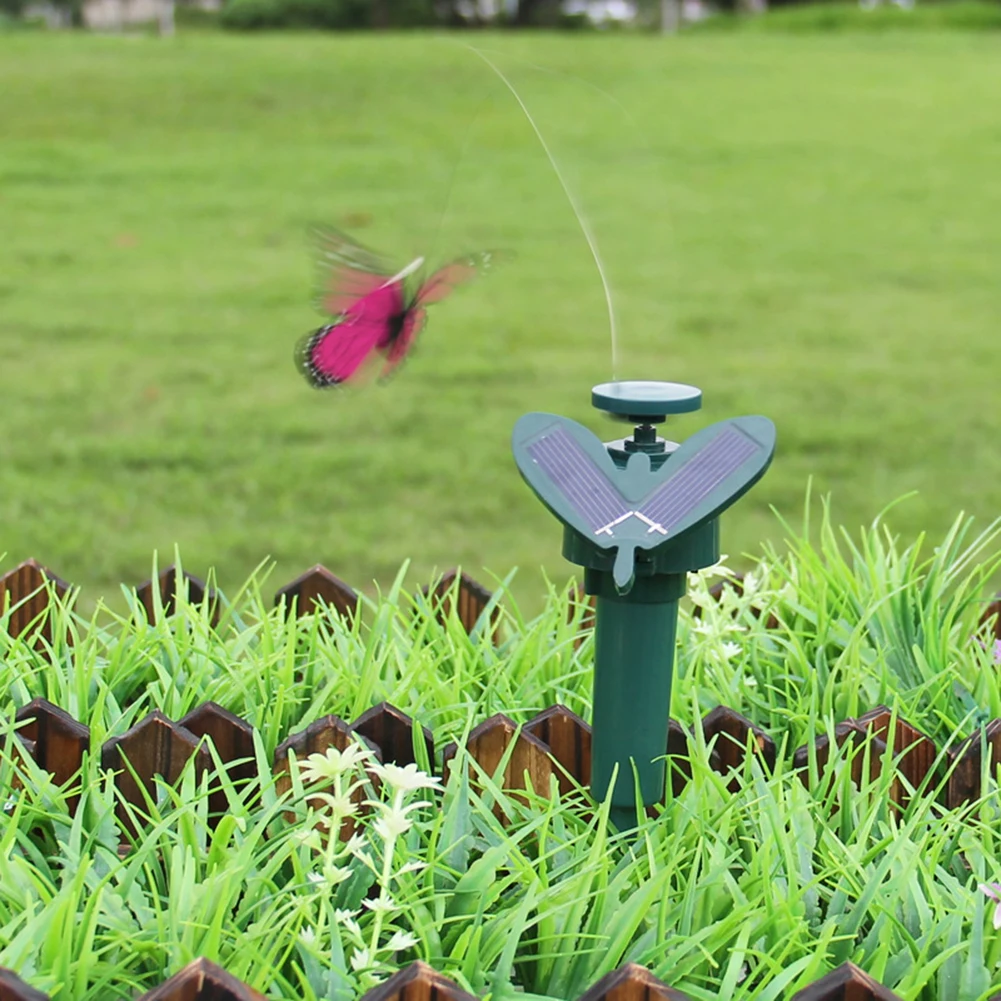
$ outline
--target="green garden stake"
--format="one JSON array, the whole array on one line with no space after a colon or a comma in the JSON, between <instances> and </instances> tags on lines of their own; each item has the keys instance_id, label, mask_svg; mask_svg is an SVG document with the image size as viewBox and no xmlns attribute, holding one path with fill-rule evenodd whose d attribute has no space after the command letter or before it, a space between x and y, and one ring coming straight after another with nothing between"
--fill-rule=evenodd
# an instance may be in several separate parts
<instances>
[{"instance_id":1,"label":"green garden stake","mask_svg":"<svg viewBox=\"0 0 1001 1001\"><path fill-rule=\"evenodd\" d=\"M623 380L596 386L592 391L592 405L636 426L631 436L604 444L581 423L549 413L528 413L517 421L512 436L513 454L523 478L564 527L563 556L584 569L585 592L596 597L591 790L596 800L604 800L616 765L619 773L612 796L612 821L621 830L634 828L637 822L634 771L645 806L663 798L678 602L686 590L686 573L712 565L719 559L718 516L761 478L770 463L775 447L775 427L766 416L735 417L702 429L680 445L658 437L656 427L670 415L696 411L701 405L701 390L684 384Z\"/></svg>"}]
</instances>

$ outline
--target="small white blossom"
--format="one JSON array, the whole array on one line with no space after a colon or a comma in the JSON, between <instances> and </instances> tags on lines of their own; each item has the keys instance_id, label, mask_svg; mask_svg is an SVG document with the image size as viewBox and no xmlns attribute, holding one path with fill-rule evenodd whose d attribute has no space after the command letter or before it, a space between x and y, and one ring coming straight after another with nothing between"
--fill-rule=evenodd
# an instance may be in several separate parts
<instances>
[{"instance_id":1,"label":"small white blossom","mask_svg":"<svg viewBox=\"0 0 1001 1001\"><path fill-rule=\"evenodd\" d=\"M415 861L407 863L398 870L398 875L408 872L419 872L427 868L428 863L419 861Z\"/></svg>"},{"instance_id":2,"label":"small white blossom","mask_svg":"<svg viewBox=\"0 0 1001 1001\"><path fill-rule=\"evenodd\" d=\"M741 646L736 643L727 641L722 644L722 652L725 659L730 660L737 656L741 653Z\"/></svg>"},{"instance_id":3,"label":"small white blossom","mask_svg":"<svg viewBox=\"0 0 1001 1001\"><path fill-rule=\"evenodd\" d=\"M373 825L373 829L384 841L388 841L409 831L412 826L412 821L408 818L409 809L402 807L387 806L383 804L384 808L381 815Z\"/></svg>"},{"instance_id":4,"label":"small white blossom","mask_svg":"<svg viewBox=\"0 0 1001 1001\"><path fill-rule=\"evenodd\" d=\"M351 957L350 963L353 970L357 972L371 967L372 963L372 958L367 948L355 949Z\"/></svg>"},{"instance_id":5,"label":"small white blossom","mask_svg":"<svg viewBox=\"0 0 1001 1001\"><path fill-rule=\"evenodd\" d=\"M357 833L353 833L344 846L344 850L352 855L356 855L367 845L364 837Z\"/></svg>"},{"instance_id":6,"label":"small white blossom","mask_svg":"<svg viewBox=\"0 0 1001 1001\"><path fill-rule=\"evenodd\" d=\"M709 580L713 577L731 578L736 575L732 570L725 565L728 558L728 554L722 554L717 562L709 566L693 572L689 572L689 581Z\"/></svg>"},{"instance_id":7,"label":"small white blossom","mask_svg":"<svg viewBox=\"0 0 1001 1001\"><path fill-rule=\"evenodd\" d=\"M331 864L323 865L322 874L323 878L330 887L335 886L349 878L352 872L346 867L341 867Z\"/></svg>"},{"instance_id":8,"label":"small white blossom","mask_svg":"<svg viewBox=\"0 0 1001 1001\"><path fill-rule=\"evenodd\" d=\"M348 931L348 933L358 940L362 940L362 934L360 926L355 917L356 912L346 909L336 909L334 915L336 922Z\"/></svg>"},{"instance_id":9,"label":"small white blossom","mask_svg":"<svg viewBox=\"0 0 1001 1001\"><path fill-rule=\"evenodd\" d=\"M313 828L297 831L293 836L300 845L319 850L322 846L321 838L318 831Z\"/></svg>"},{"instance_id":10,"label":"small white blossom","mask_svg":"<svg viewBox=\"0 0 1001 1001\"><path fill-rule=\"evenodd\" d=\"M298 937L307 947L313 945L316 940L316 935L315 930L309 927L305 927L300 929Z\"/></svg>"},{"instance_id":11,"label":"small white blossom","mask_svg":"<svg viewBox=\"0 0 1001 1001\"><path fill-rule=\"evenodd\" d=\"M351 744L342 751L333 747L328 748L326 752L310 754L301 765L301 773L305 782L331 781L354 769L360 761L369 757L371 752L357 744Z\"/></svg>"},{"instance_id":12,"label":"small white blossom","mask_svg":"<svg viewBox=\"0 0 1001 1001\"><path fill-rule=\"evenodd\" d=\"M393 952L410 948L418 944L418 938L412 934L399 931L395 931L386 946L387 950Z\"/></svg>"},{"instance_id":13,"label":"small white blossom","mask_svg":"<svg viewBox=\"0 0 1001 1001\"><path fill-rule=\"evenodd\" d=\"M376 863L372 856L369 852L361 850L353 850L352 855L366 866L370 870L374 873L378 871Z\"/></svg>"},{"instance_id":14,"label":"small white blossom","mask_svg":"<svg viewBox=\"0 0 1001 1001\"><path fill-rule=\"evenodd\" d=\"M363 906L375 913L389 914L398 910L398 905L388 896L381 895L377 898L363 901Z\"/></svg>"},{"instance_id":15,"label":"small white blossom","mask_svg":"<svg viewBox=\"0 0 1001 1001\"><path fill-rule=\"evenodd\" d=\"M433 789L441 789L441 781L436 777L431 776L420 770L414 762L402 767L394 763L373 763L368 766L368 770L375 775L387 786L395 790L408 792L426 788Z\"/></svg>"},{"instance_id":16,"label":"small white blossom","mask_svg":"<svg viewBox=\"0 0 1001 1001\"><path fill-rule=\"evenodd\" d=\"M358 810L358 805L351 799L350 794L344 794L338 795L322 792L309 795L308 800L318 800L326 805L332 814L342 818L354 816Z\"/></svg>"},{"instance_id":17,"label":"small white blossom","mask_svg":"<svg viewBox=\"0 0 1001 1001\"><path fill-rule=\"evenodd\" d=\"M311 883L320 884L329 887L335 886L349 878L351 871L347 868L339 867L331 864L323 865L321 872L313 872L307 873L307 878Z\"/></svg>"}]
</instances>

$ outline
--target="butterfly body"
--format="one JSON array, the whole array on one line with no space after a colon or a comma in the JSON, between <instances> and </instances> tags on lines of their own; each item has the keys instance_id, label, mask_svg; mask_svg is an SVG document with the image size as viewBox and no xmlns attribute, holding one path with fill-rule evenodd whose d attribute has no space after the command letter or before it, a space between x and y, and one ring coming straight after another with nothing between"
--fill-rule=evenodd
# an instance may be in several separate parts
<instances>
[{"instance_id":1,"label":"butterfly body","mask_svg":"<svg viewBox=\"0 0 1001 1001\"><path fill-rule=\"evenodd\" d=\"M426 305L443 299L454 286L473 277L492 260L491 253L475 255L448 264L417 285L416 290L408 291L408 280L424 266L424 257L417 257L395 274L378 258L343 235L332 231L320 231L322 262L328 274L326 285L320 296L322 307L335 319L302 339L296 349L297 366L315 388L333 387L355 380L369 361L382 357L382 375L386 375L399 364L411 349L426 320Z\"/></svg>"}]
</instances>

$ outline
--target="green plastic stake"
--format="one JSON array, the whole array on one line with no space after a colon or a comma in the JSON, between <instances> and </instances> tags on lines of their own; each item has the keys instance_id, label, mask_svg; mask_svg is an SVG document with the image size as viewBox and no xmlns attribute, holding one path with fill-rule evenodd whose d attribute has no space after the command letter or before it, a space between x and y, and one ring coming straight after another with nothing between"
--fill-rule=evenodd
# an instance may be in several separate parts
<instances>
[{"instance_id":1,"label":"green plastic stake","mask_svg":"<svg viewBox=\"0 0 1001 1001\"><path fill-rule=\"evenodd\" d=\"M669 416L699 409L702 392L682 384L632 381L603 384L592 389L592 405L636 425L631 436L604 444L577 421L547 413L528 413L516 423L511 441L515 459L524 480L564 526L563 556L584 568L585 592L596 596L595 652L591 789L597 800L605 798L616 767L619 773L612 794L612 820L620 830L637 824L635 781L645 807L663 798L678 602L686 590L687 573L714 564L719 558L718 516L764 475L775 449L775 427L768 418L757 416L735 418L706 427L680 445L657 436L656 426Z\"/></svg>"}]
</instances>

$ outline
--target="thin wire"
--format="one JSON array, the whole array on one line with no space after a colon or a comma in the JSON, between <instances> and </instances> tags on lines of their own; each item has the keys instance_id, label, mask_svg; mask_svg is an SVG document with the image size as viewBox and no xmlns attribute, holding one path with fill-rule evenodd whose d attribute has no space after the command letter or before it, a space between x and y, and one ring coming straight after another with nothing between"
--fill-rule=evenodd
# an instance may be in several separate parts
<instances>
[{"instance_id":1,"label":"thin wire","mask_svg":"<svg viewBox=\"0 0 1001 1001\"><path fill-rule=\"evenodd\" d=\"M592 255L602 284L608 311L611 340L612 379L616 381L618 374L618 342L612 293L596 242L584 215L567 183L555 158L524 101L506 76L484 52L464 42L458 42L476 55L491 68L512 94L529 122L553 169L574 212Z\"/></svg>"}]
</instances>

